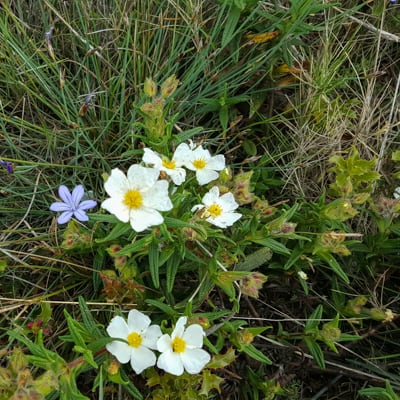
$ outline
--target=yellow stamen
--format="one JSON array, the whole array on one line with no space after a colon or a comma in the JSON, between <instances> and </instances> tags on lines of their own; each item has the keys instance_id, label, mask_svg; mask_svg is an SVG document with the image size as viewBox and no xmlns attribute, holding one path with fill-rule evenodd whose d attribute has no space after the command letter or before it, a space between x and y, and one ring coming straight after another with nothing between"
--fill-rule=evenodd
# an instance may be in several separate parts
<instances>
[{"instance_id":1,"label":"yellow stamen","mask_svg":"<svg viewBox=\"0 0 400 400\"><path fill-rule=\"evenodd\" d=\"M133 332L128 335L127 340L128 344L132 347L137 348L141 345L142 341L142 339L141 335L135 332Z\"/></svg>"},{"instance_id":2,"label":"yellow stamen","mask_svg":"<svg viewBox=\"0 0 400 400\"><path fill-rule=\"evenodd\" d=\"M162 160L162 164L165 168L169 169L173 169L171 170L175 169L176 165L175 161L173 160L170 161L166 159L164 159Z\"/></svg>"},{"instance_id":3,"label":"yellow stamen","mask_svg":"<svg viewBox=\"0 0 400 400\"><path fill-rule=\"evenodd\" d=\"M222 209L219 205L214 203L215 204L210 205L207 209L208 213L214 218L220 216L222 213Z\"/></svg>"},{"instance_id":4,"label":"yellow stamen","mask_svg":"<svg viewBox=\"0 0 400 400\"><path fill-rule=\"evenodd\" d=\"M132 189L125 193L124 199L123 200L124 204L128 206L128 208L132 209L133 208L139 208L142 204L142 196L140 192L136 190Z\"/></svg>"},{"instance_id":5,"label":"yellow stamen","mask_svg":"<svg viewBox=\"0 0 400 400\"><path fill-rule=\"evenodd\" d=\"M184 352L186 348L186 344L185 340L179 337L175 337L172 342L172 347L174 352L178 353L182 353Z\"/></svg>"},{"instance_id":6,"label":"yellow stamen","mask_svg":"<svg viewBox=\"0 0 400 400\"><path fill-rule=\"evenodd\" d=\"M197 159L193 161L193 165L196 169L200 170L205 168L207 164L205 160L203 159Z\"/></svg>"}]
</instances>

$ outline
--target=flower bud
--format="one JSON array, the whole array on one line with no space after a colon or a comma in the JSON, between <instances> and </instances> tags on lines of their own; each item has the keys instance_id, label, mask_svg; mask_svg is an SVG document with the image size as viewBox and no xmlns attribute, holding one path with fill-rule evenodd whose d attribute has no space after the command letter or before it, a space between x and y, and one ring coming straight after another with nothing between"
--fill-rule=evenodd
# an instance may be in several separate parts
<instances>
[{"instance_id":1,"label":"flower bud","mask_svg":"<svg viewBox=\"0 0 400 400\"><path fill-rule=\"evenodd\" d=\"M252 343L254 339L254 335L248 330L247 329L243 329L238 332L237 335L238 342L243 345L251 344Z\"/></svg>"},{"instance_id":2,"label":"flower bud","mask_svg":"<svg viewBox=\"0 0 400 400\"><path fill-rule=\"evenodd\" d=\"M240 286L242 293L250 297L254 298L258 298L259 294L259 290L262 288L263 284L267 281L268 277L261 273L257 272L252 272L240 280Z\"/></svg>"},{"instance_id":3,"label":"flower bud","mask_svg":"<svg viewBox=\"0 0 400 400\"><path fill-rule=\"evenodd\" d=\"M172 75L169 77L162 83L161 88L161 97L164 98L170 97L176 90L180 82L177 80L175 75Z\"/></svg>"},{"instance_id":4,"label":"flower bud","mask_svg":"<svg viewBox=\"0 0 400 400\"><path fill-rule=\"evenodd\" d=\"M245 172L240 173L234 177L234 181L232 191L234 195L237 202L241 205L248 204L254 201L255 197L253 193L250 192L250 184L251 178L253 171Z\"/></svg>"},{"instance_id":5,"label":"flower bud","mask_svg":"<svg viewBox=\"0 0 400 400\"><path fill-rule=\"evenodd\" d=\"M155 96L157 91L157 86L155 82L150 78L146 78L146 79L144 83L144 92L146 96L151 97Z\"/></svg>"},{"instance_id":6,"label":"flower bud","mask_svg":"<svg viewBox=\"0 0 400 400\"><path fill-rule=\"evenodd\" d=\"M115 375L119 372L120 366L120 365L118 361L114 359L109 365L107 369L108 374L111 375Z\"/></svg>"}]
</instances>

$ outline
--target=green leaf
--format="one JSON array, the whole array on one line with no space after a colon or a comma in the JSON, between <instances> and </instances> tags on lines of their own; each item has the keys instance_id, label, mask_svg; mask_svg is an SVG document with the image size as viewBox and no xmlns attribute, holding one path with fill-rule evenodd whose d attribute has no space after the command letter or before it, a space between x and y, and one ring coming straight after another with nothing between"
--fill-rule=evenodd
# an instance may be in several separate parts
<instances>
[{"instance_id":1,"label":"green leaf","mask_svg":"<svg viewBox=\"0 0 400 400\"><path fill-rule=\"evenodd\" d=\"M224 29L222 37L221 46L223 48L229 44L232 40L235 35L235 31L240 18L241 12L239 8L232 4L229 8L228 15L227 13L226 21L224 25Z\"/></svg>"},{"instance_id":2,"label":"green leaf","mask_svg":"<svg viewBox=\"0 0 400 400\"><path fill-rule=\"evenodd\" d=\"M172 317L176 317L178 316L178 312L168 305L159 301L151 299L146 299L145 302L156 307L162 311L166 314Z\"/></svg>"},{"instance_id":3,"label":"green leaf","mask_svg":"<svg viewBox=\"0 0 400 400\"><path fill-rule=\"evenodd\" d=\"M218 393L221 393L220 385L225 380L216 375L211 373L208 369L202 371L202 382L201 389L199 393L202 395L207 396L209 399L209 392L214 389L218 391Z\"/></svg>"},{"instance_id":4,"label":"green leaf","mask_svg":"<svg viewBox=\"0 0 400 400\"><path fill-rule=\"evenodd\" d=\"M261 351L257 349L251 344L241 345L240 351L244 352L245 353L255 360L256 360L265 364L270 365L272 364L272 361L265 355Z\"/></svg>"},{"instance_id":5,"label":"green leaf","mask_svg":"<svg viewBox=\"0 0 400 400\"><path fill-rule=\"evenodd\" d=\"M235 266L235 270L240 271L251 271L259 267L264 264L271 259L272 255L271 249L267 247L263 247L246 256L245 260L236 264Z\"/></svg>"},{"instance_id":6,"label":"green leaf","mask_svg":"<svg viewBox=\"0 0 400 400\"><path fill-rule=\"evenodd\" d=\"M234 348L228 348L228 349L225 354L217 354L213 356L211 360L206 366L207 368L216 369L223 368L231 364L235 361L236 357Z\"/></svg>"},{"instance_id":7,"label":"green leaf","mask_svg":"<svg viewBox=\"0 0 400 400\"><path fill-rule=\"evenodd\" d=\"M97 244L98 243L102 243L114 240L120 237L129 231L133 231L129 223L117 222L109 234L105 237L101 239L96 239Z\"/></svg>"},{"instance_id":8,"label":"green leaf","mask_svg":"<svg viewBox=\"0 0 400 400\"><path fill-rule=\"evenodd\" d=\"M314 339L309 337L305 337L304 340L314 360L320 368L324 369L325 367L325 362L323 353L321 348L318 343Z\"/></svg>"},{"instance_id":9,"label":"green leaf","mask_svg":"<svg viewBox=\"0 0 400 400\"><path fill-rule=\"evenodd\" d=\"M350 281L348 277L332 254L323 252L319 250L316 254L322 259L328 263L328 264L332 269L344 282L349 283L350 283Z\"/></svg>"},{"instance_id":10,"label":"green leaf","mask_svg":"<svg viewBox=\"0 0 400 400\"><path fill-rule=\"evenodd\" d=\"M168 293L172 293L174 287L175 277L179 267L182 258L179 252L175 251L172 255L167 261L166 266L166 288Z\"/></svg>"},{"instance_id":11,"label":"green leaf","mask_svg":"<svg viewBox=\"0 0 400 400\"><path fill-rule=\"evenodd\" d=\"M80 296L78 299L81 312L82 319L85 327L90 334L96 339L100 339L104 337L104 336L96 324L95 320L93 319L92 314L85 301L83 297Z\"/></svg>"},{"instance_id":12,"label":"green leaf","mask_svg":"<svg viewBox=\"0 0 400 400\"><path fill-rule=\"evenodd\" d=\"M271 238L250 238L252 237L248 238L253 242L264 246L267 247L273 251L273 252L284 255L290 255L290 250L285 246L281 243Z\"/></svg>"},{"instance_id":13,"label":"green leaf","mask_svg":"<svg viewBox=\"0 0 400 400\"><path fill-rule=\"evenodd\" d=\"M157 289L160 287L159 274L159 246L158 242L155 239L150 243L148 251L149 261L149 268L154 287Z\"/></svg>"}]
</instances>

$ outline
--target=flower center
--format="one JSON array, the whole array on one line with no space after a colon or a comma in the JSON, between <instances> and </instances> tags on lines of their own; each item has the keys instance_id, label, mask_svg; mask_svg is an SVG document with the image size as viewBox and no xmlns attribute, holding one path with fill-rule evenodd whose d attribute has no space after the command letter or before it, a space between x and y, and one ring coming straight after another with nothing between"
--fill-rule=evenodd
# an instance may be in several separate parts
<instances>
[{"instance_id":1,"label":"flower center","mask_svg":"<svg viewBox=\"0 0 400 400\"><path fill-rule=\"evenodd\" d=\"M174 160L168 161L170 160L164 159L162 161L163 168L164 167L168 169L174 170L176 166L176 164Z\"/></svg>"},{"instance_id":2,"label":"flower center","mask_svg":"<svg viewBox=\"0 0 400 400\"><path fill-rule=\"evenodd\" d=\"M172 342L172 347L174 352L178 353L182 353L184 352L186 347L186 343L185 340L179 337L175 337Z\"/></svg>"},{"instance_id":3,"label":"flower center","mask_svg":"<svg viewBox=\"0 0 400 400\"><path fill-rule=\"evenodd\" d=\"M222 209L219 205L214 203L215 204L210 205L207 210L211 217L215 218L221 215L222 213Z\"/></svg>"},{"instance_id":4,"label":"flower center","mask_svg":"<svg viewBox=\"0 0 400 400\"><path fill-rule=\"evenodd\" d=\"M141 345L142 341L142 336L136 332L133 332L129 334L127 338L127 341L130 346L134 348L138 348Z\"/></svg>"},{"instance_id":5,"label":"flower center","mask_svg":"<svg viewBox=\"0 0 400 400\"><path fill-rule=\"evenodd\" d=\"M132 209L133 208L139 208L142 204L142 196L140 192L136 190L132 189L127 192L126 193L123 200L123 203L128 206L128 208Z\"/></svg>"},{"instance_id":6,"label":"flower center","mask_svg":"<svg viewBox=\"0 0 400 400\"><path fill-rule=\"evenodd\" d=\"M193 161L193 165L196 169L200 170L205 168L207 163L206 162L204 159L197 159Z\"/></svg>"}]
</instances>

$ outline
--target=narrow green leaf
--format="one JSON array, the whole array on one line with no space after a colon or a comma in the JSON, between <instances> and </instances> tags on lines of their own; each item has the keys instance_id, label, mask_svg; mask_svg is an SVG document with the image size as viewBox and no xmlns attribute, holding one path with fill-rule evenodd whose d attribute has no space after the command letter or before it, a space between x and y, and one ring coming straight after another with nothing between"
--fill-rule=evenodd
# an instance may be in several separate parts
<instances>
[{"instance_id":1,"label":"narrow green leaf","mask_svg":"<svg viewBox=\"0 0 400 400\"><path fill-rule=\"evenodd\" d=\"M102 243L114 240L118 238L123 235L129 231L133 230L132 229L129 223L117 222L109 234L105 237L101 239L96 239L97 244L98 243Z\"/></svg>"},{"instance_id":2,"label":"narrow green leaf","mask_svg":"<svg viewBox=\"0 0 400 400\"><path fill-rule=\"evenodd\" d=\"M265 364L270 365L272 364L272 361L263 353L252 345L251 344L247 344L247 345L242 346L240 350L248 355L255 360L256 360Z\"/></svg>"},{"instance_id":3,"label":"narrow green leaf","mask_svg":"<svg viewBox=\"0 0 400 400\"><path fill-rule=\"evenodd\" d=\"M223 48L230 43L233 38L234 37L236 28L239 21L240 15L241 14L240 9L233 4L232 4L229 9L228 14L226 18L222 39L221 47Z\"/></svg>"},{"instance_id":4,"label":"narrow green leaf","mask_svg":"<svg viewBox=\"0 0 400 400\"><path fill-rule=\"evenodd\" d=\"M159 274L159 248L158 243L155 239L150 243L149 248L149 268L154 287L157 289L160 287Z\"/></svg>"}]
</instances>

